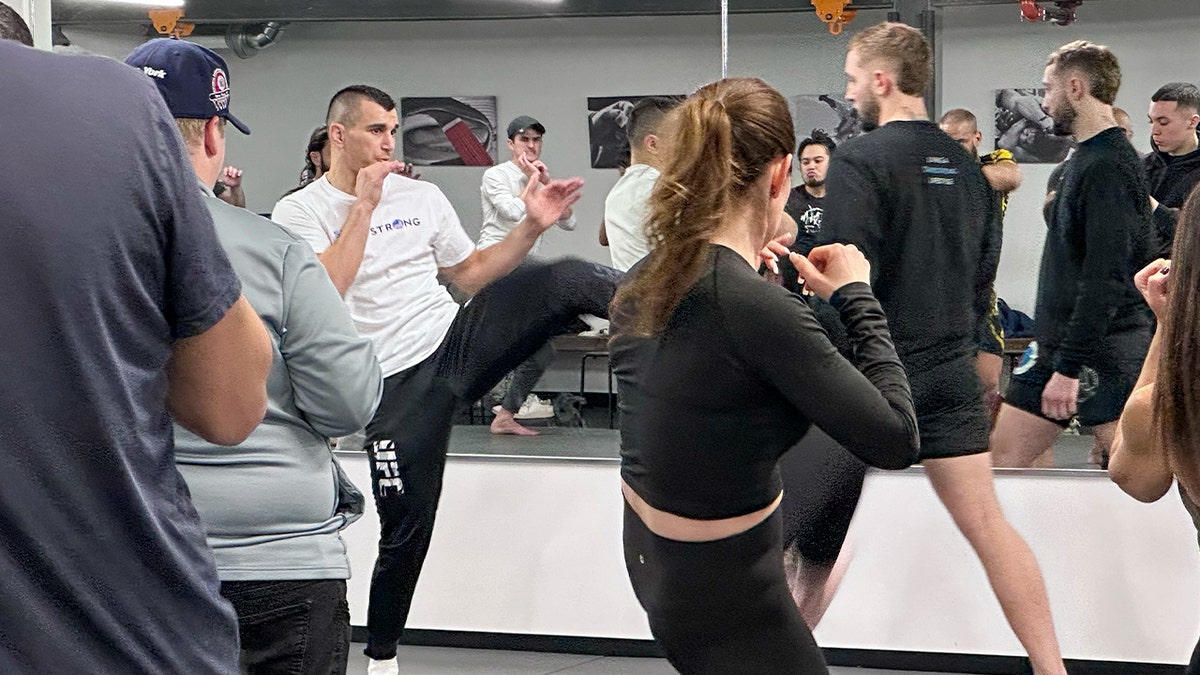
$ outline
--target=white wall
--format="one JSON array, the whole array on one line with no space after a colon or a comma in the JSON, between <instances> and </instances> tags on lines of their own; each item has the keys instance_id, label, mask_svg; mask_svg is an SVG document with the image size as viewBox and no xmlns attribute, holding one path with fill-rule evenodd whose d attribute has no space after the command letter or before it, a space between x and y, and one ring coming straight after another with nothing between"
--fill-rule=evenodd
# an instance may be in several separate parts
<instances>
[{"instance_id":1,"label":"white wall","mask_svg":"<svg viewBox=\"0 0 1200 675\"><path fill-rule=\"evenodd\" d=\"M264 211L297 179L308 134L321 121L330 94L354 81L375 84L395 95L497 95L501 125L518 114L533 114L549 127L543 156L556 175L582 175L587 181L576 233L552 231L545 247L549 254L573 254L607 262L607 252L595 241L604 197L616 178L615 172L587 167L586 97L592 96L686 92L720 75L719 22L716 16L392 23L292 24L279 44L246 62L223 52L231 62L234 112L255 131L250 137L231 134L229 161L245 169L251 210ZM1200 27L1200 2L1190 0L1103 1L1084 4L1077 24L1069 28L1019 22L1017 4L943 9L939 48L941 52L942 109L961 106L973 109L985 123L992 117L994 88L1037 85L1046 54L1068 40L1086 38L1110 45L1122 60L1125 81L1118 101L1141 123L1150 93L1170 80L1200 80L1196 60L1174 55L1194 52ZM730 74L762 76L788 95L843 90L843 48L853 30L885 18L884 11L863 11L843 36L831 36L812 13L732 16L730 35ZM1050 165L1025 166L1026 184L1012 197L997 288L1011 305L1032 312L1044 227L1040 211ZM424 175L444 189L471 235L481 222L478 187L482 169L463 167L426 168ZM79 29L66 31L82 47L120 58L138 43L130 28L120 37ZM1135 143L1143 152L1149 148L1148 132L1142 124Z\"/></svg>"},{"instance_id":2,"label":"white wall","mask_svg":"<svg viewBox=\"0 0 1200 675\"><path fill-rule=\"evenodd\" d=\"M410 628L524 634L649 639L648 626L627 579L621 547L622 505L616 461L507 460L450 457L432 546L413 602ZM1082 477L1043 472L1033 475L997 475L997 493L1007 515L1038 557L1045 579L1062 651L1067 658L1148 663L1186 663L1200 631L1200 561L1195 530L1174 490L1154 505L1143 505L1122 494L1102 473ZM922 469L870 475L849 537L856 552L844 582L815 637L822 646L835 648L1003 655L1023 654L989 589L980 564L939 503ZM368 590L378 533L376 515L371 511L345 533L354 576L349 585L352 623L364 626ZM369 470L363 454L339 456L354 482L369 493Z\"/></svg>"}]
</instances>

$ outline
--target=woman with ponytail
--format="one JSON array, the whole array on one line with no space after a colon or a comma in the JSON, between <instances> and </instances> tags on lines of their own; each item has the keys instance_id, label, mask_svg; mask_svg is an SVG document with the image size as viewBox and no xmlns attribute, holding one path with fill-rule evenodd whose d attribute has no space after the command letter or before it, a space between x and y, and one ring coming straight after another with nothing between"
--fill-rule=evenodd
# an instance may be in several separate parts
<instances>
[{"instance_id":1,"label":"woman with ponytail","mask_svg":"<svg viewBox=\"0 0 1200 675\"><path fill-rule=\"evenodd\" d=\"M322 176L329 168L329 157L328 130L326 125L321 125L314 130L310 136L306 151L304 168L300 174L299 184L283 195L287 196L302 189Z\"/></svg>"},{"instance_id":2,"label":"woman with ponytail","mask_svg":"<svg viewBox=\"0 0 1200 675\"><path fill-rule=\"evenodd\" d=\"M752 673L757 675L826 673L823 658L793 601L784 576L779 506L782 488L776 460L815 424L870 465L899 470L915 461L918 444L912 397L882 312L868 285L869 264L854 246L817 247L806 257L789 254L808 288L838 309L855 353L855 364L840 356L803 300L756 275L761 252L775 236L788 195L795 138L786 99L760 79L727 79L703 87L672 112L666 123L666 166L651 196L647 229L654 251L630 271L613 301L611 355L621 392L622 488L626 503L624 533L626 565L636 594L668 659L683 675Z\"/></svg>"},{"instance_id":3,"label":"woman with ponytail","mask_svg":"<svg viewBox=\"0 0 1200 675\"><path fill-rule=\"evenodd\" d=\"M1175 481L1187 510L1200 530L1200 430L1200 307L1195 300L1200 294L1200 188L1194 189L1181 210L1170 260L1158 259L1136 274L1135 283L1159 322L1138 380L1118 422L1109 460L1109 476L1127 493L1142 502L1154 502L1167 493ZM1198 643L1186 674L1200 675L1200 647Z\"/></svg>"}]
</instances>

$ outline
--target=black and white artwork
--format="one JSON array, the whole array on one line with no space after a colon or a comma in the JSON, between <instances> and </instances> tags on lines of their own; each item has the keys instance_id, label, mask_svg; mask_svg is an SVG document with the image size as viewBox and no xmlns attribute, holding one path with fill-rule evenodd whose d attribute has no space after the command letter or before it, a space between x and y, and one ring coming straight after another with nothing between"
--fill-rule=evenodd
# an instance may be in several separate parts
<instances>
[{"instance_id":1,"label":"black and white artwork","mask_svg":"<svg viewBox=\"0 0 1200 675\"><path fill-rule=\"evenodd\" d=\"M405 161L415 165L472 166L491 166L497 163L497 97L459 97L407 97L400 100L402 147Z\"/></svg>"},{"instance_id":2,"label":"black and white artwork","mask_svg":"<svg viewBox=\"0 0 1200 675\"><path fill-rule=\"evenodd\" d=\"M841 96L830 94L799 95L789 98L789 105L793 119L797 142L812 135L815 129L821 130L839 145L850 139L863 133L860 121L854 108Z\"/></svg>"},{"instance_id":3,"label":"black and white artwork","mask_svg":"<svg viewBox=\"0 0 1200 675\"><path fill-rule=\"evenodd\" d=\"M628 135L628 128L631 112L636 102L656 95L640 95L642 96L588 97L588 116L590 163L592 168L617 168L629 165L630 149ZM682 96L666 95L666 98L682 99Z\"/></svg>"},{"instance_id":4,"label":"black and white artwork","mask_svg":"<svg viewBox=\"0 0 1200 675\"><path fill-rule=\"evenodd\" d=\"M1073 144L1071 138L1054 134L1053 120L1042 107L1045 89L1037 88L1009 88L996 90L995 131L995 148L1012 151L1014 159L1020 163L1060 163L1066 158Z\"/></svg>"}]
</instances>

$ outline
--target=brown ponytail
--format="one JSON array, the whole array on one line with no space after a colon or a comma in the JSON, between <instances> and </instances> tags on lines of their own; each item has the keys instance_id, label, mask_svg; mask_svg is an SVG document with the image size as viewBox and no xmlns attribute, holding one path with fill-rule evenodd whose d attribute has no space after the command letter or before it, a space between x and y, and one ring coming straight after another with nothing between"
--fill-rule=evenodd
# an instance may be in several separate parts
<instances>
[{"instance_id":1,"label":"brown ponytail","mask_svg":"<svg viewBox=\"0 0 1200 675\"><path fill-rule=\"evenodd\" d=\"M676 108L663 123L666 158L663 171L652 193L645 227L653 249L638 275L619 289L612 303L615 312L618 307L632 309L632 332L649 336L661 332L678 303L702 275L709 240L729 215L752 199L748 189L757 181L770 161L787 155L796 144L787 100L758 78L732 78L705 85ZM766 227L765 201L754 208L761 210L764 231Z\"/></svg>"},{"instance_id":2,"label":"brown ponytail","mask_svg":"<svg viewBox=\"0 0 1200 675\"><path fill-rule=\"evenodd\" d=\"M1154 442L1166 448L1171 469L1192 500L1200 500L1200 423L1200 305L1196 302L1200 294L1200 187L1192 191L1180 214L1173 246L1168 299L1160 327L1162 344L1153 399L1153 418Z\"/></svg>"}]
</instances>

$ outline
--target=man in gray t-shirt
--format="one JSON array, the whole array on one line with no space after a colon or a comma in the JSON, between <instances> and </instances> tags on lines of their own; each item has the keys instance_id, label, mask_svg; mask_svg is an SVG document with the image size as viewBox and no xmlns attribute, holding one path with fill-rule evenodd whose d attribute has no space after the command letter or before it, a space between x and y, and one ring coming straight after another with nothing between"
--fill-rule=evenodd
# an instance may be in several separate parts
<instances>
[{"instance_id":1,"label":"man in gray t-shirt","mask_svg":"<svg viewBox=\"0 0 1200 675\"><path fill-rule=\"evenodd\" d=\"M238 674L235 614L219 596L215 565L186 486L173 462L172 417L203 437L222 444L240 443L263 417L270 353L266 335L217 241L194 177L185 164L179 132L147 78L109 59L55 55L0 40L0 128L6 130L0 160L0 253L0 477L0 588L0 673Z\"/></svg>"},{"instance_id":2,"label":"man in gray t-shirt","mask_svg":"<svg viewBox=\"0 0 1200 675\"><path fill-rule=\"evenodd\" d=\"M228 100L219 108L210 96L214 73L223 73L228 94L228 65L212 51L186 41L159 39L142 44L125 60L154 81L182 132L189 158L221 242L243 284L245 294L269 331L274 359L268 386L269 401L265 419L243 443L228 447L211 444L184 429L176 430L177 460L204 523L217 561L222 593L238 612L242 667L251 672L268 670L306 675L324 675L345 671L350 630L345 581L350 575L349 559L339 532L363 514L364 498L339 468L326 439L354 432L369 423L382 394L382 375L370 339L359 336L346 307L311 247L302 239L270 221L216 199L211 187L222 173L225 156L225 121L246 132L245 126L230 116Z\"/></svg>"}]
</instances>

